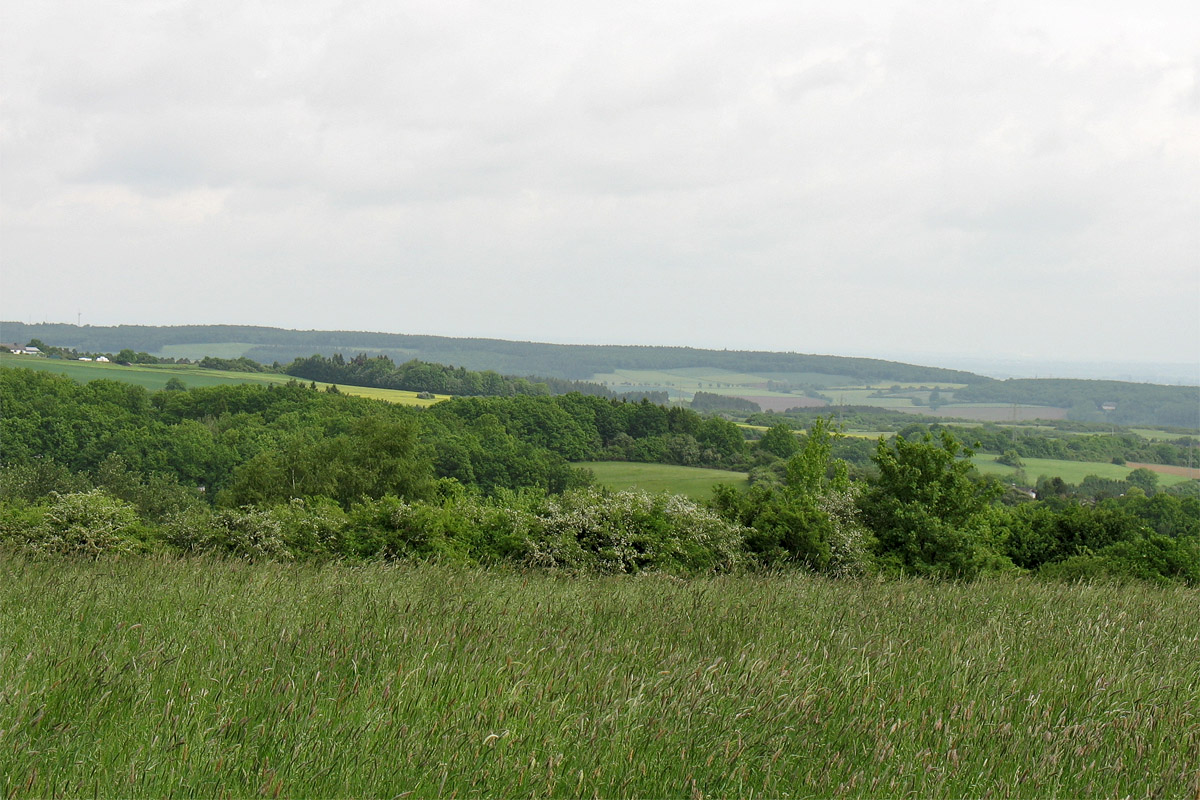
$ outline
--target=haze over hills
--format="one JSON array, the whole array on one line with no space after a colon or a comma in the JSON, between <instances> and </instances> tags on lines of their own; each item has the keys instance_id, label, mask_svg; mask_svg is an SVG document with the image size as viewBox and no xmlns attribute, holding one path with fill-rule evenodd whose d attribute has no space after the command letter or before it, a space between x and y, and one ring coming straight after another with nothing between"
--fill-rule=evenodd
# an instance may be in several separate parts
<instances>
[{"instance_id":1,"label":"haze over hills","mask_svg":"<svg viewBox=\"0 0 1200 800\"><path fill-rule=\"evenodd\" d=\"M968 371L871 358L754 351L712 350L683 347L560 344L358 331L291 330L254 326L214 325L168 326L87 326L1 322L0 343L19 344L36 338L52 346L85 352L114 354L125 349L167 359L243 358L279 368L306 379L310 377L293 362L316 355L391 359L383 371L413 360L505 375L589 382L602 385L617 395L655 394L673 401L691 402L698 393L737 398L765 410L784 411L790 408L861 405L950 418L999 421L1062 419L1120 424L1200 428L1200 391L1191 386L1108 380L1083 380L1060 377L997 379ZM319 378L333 383L401 388L378 382L360 383L351 374ZM432 388L428 391L457 393L455 389Z\"/></svg>"},{"instance_id":2,"label":"haze over hills","mask_svg":"<svg viewBox=\"0 0 1200 800\"><path fill-rule=\"evenodd\" d=\"M267 364L313 355L355 354L386 355L396 361L417 359L478 370L493 370L508 374L528 374L579 380L620 369L664 370L700 367L742 371L805 373L862 379L932 381L969 383L982 377L969 372L868 358L755 351L710 350L682 347L560 344L358 331L289 330L269 327L224 325L154 326L82 326L54 323L30 324L0 321L0 340L16 342L36 338L57 346L97 352L116 352L124 347L158 356L196 359L210 354L229 358L243 356Z\"/></svg>"}]
</instances>

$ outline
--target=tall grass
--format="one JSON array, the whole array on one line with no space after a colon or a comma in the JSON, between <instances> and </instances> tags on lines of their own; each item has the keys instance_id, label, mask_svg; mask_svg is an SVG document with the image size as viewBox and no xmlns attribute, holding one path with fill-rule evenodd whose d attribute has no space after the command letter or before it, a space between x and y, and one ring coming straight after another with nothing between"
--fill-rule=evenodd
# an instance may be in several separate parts
<instances>
[{"instance_id":1,"label":"tall grass","mask_svg":"<svg viewBox=\"0 0 1200 800\"><path fill-rule=\"evenodd\" d=\"M0 561L0 787L6 798L65 796L545 796L670 796L1195 797L1200 787L1200 594L1193 590L989 580L968 585L824 580L801 574L730 576L685 581L665 577L565 578L547 574L385 565L291 565L157 558L102 561L36 560L6 553Z\"/></svg>"}]
</instances>

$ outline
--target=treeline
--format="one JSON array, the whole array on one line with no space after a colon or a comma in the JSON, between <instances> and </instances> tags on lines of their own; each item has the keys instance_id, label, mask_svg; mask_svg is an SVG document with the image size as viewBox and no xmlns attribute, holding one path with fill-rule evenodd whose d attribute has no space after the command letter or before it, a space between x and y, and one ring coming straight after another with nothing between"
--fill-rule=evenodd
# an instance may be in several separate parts
<instances>
[{"instance_id":1,"label":"treeline","mask_svg":"<svg viewBox=\"0 0 1200 800\"><path fill-rule=\"evenodd\" d=\"M1069 409L1068 414L1071 419L1086 421L1107 421L1120 425L1149 425L1182 427L1190 429L1200 428L1200 387L1158 385L1105 380L1041 379L1017 379L995 380L985 379L954 391L955 402L988 402L1045 405Z\"/></svg>"},{"instance_id":2,"label":"treeline","mask_svg":"<svg viewBox=\"0 0 1200 800\"><path fill-rule=\"evenodd\" d=\"M422 410L314 390L304 385L228 386L157 392L102 379L81 385L59 376L21 369L0 369L0 543L36 551L91 554L114 550L222 551L250 558L434 558L481 563L500 561L574 570L630 573L650 569L683 573L789 566L833 574L901 574L964 579L985 571L1024 571L1066 578L1105 576L1200 583L1200 496L1158 490L1153 481L1086 505L1050 485L1036 502L976 473L966 451L949 432L875 442L867 466L852 466L836 456L840 438L819 418L802 439L782 425L749 443L733 423L682 409L582 395L457 398ZM707 508L676 498L598 491L572 460L618 458L740 466L772 474L744 491L720 487Z\"/></svg>"},{"instance_id":3,"label":"treeline","mask_svg":"<svg viewBox=\"0 0 1200 800\"><path fill-rule=\"evenodd\" d=\"M728 412L744 414L755 414L761 412L761 407L755 402L738 397L732 397L701 391L696 391L693 396L691 403L691 408L699 412Z\"/></svg>"},{"instance_id":4,"label":"treeline","mask_svg":"<svg viewBox=\"0 0 1200 800\"><path fill-rule=\"evenodd\" d=\"M504 376L491 370L473 371L463 368L425 362L414 359L398 365L384 355L370 357L363 353L347 360L340 353L329 357L318 355L296 359L281 370L286 374L306 379L338 384L468 396L558 395L574 392L605 397L613 396L607 387L597 383L538 377L533 378Z\"/></svg>"},{"instance_id":5,"label":"treeline","mask_svg":"<svg viewBox=\"0 0 1200 800\"><path fill-rule=\"evenodd\" d=\"M223 371L232 371L258 373L281 371L278 364L267 366L246 357L226 358L207 356L197 361L196 365L201 368Z\"/></svg>"},{"instance_id":6,"label":"treeline","mask_svg":"<svg viewBox=\"0 0 1200 800\"><path fill-rule=\"evenodd\" d=\"M1178 466L1200 466L1200 446L1193 435L1182 435L1175 439L1154 441L1127 430L1114 430L1110 425L1059 420L1049 421L1040 427L957 424L950 428L957 437L972 444L977 451L998 454L1011 453L1019 457L1094 462L1137 462ZM835 410L838 422L857 429L892 430L908 438L936 432L948 427L941 423L914 422L911 414L880 412L866 407L754 414L745 418L748 424L769 426L786 425L798 430Z\"/></svg>"},{"instance_id":7,"label":"treeline","mask_svg":"<svg viewBox=\"0 0 1200 800\"><path fill-rule=\"evenodd\" d=\"M993 453L1015 452L1020 458L1038 458L1098 462L1111 461L1116 463L1135 462L1180 466L1191 464L1200 466L1200 450L1193 439L1184 436L1174 441L1151 441L1132 433L1056 435L1052 431L1008 430L988 426L956 430L956 434L968 441L978 442L981 450Z\"/></svg>"},{"instance_id":8,"label":"treeline","mask_svg":"<svg viewBox=\"0 0 1200 800\"><path fill-rule=\"evenodd\" d=\"M1200 448L1193 437L1184 436L1172 441L1152 441L1131 432L1064 434L1058 431L1015 427L1003 428L995 425L968 426L954 426L953 431L956 436L974 445L978 451L998 454L1011 453L1020 458L1036 458L1093 462L1138 462L1178 466L1194 465L1200 465ZM944 426L933 424L911 424L899 431L907 437L940 430Z\"/></svg>"},{"instance_id":9,"label":"treeline","mask_svg":"<svg viewBox=\"0 0 1200 800\"><path fill-rule=\"evenodd\" d=\"M286 366L275 364L269 367L245 357L230 359L206 357L197 364L201 367L222 370L256 372L277 372L312 381L353 386L381 388L449 395L471 396L560 395L578 393L622 400L649 400L656 403L668 402L667 393L662 391L635 391L616 393L598 383L537 376L522 377L502 375L490 370L472 371L465 368L425 362L414 359L398 365L385 355L369 356L362 352L349 360L339 353L329 357L315 354L304 358L298 358Z\"/></svg>"}]
</instances>

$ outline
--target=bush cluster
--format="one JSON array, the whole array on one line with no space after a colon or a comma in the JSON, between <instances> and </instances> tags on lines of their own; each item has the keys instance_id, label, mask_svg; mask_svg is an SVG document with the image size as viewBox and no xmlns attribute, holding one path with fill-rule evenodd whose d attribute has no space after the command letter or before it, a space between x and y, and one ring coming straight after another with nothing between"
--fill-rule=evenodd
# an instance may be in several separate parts
<instances>
[{"instance_id":1,"label":"bush cluster","mask_svg":"<svg viewBox=\"0 0 1200 800\"><path fill-rule=\"evenodd\" d=\"M297 499L267 507L217 508L195 506L156 523L143 520L134 505L99 489L52 496L39 505L0 505L0 545L38 554L100 555L165 550L190 554L215 553L256 561L334 558L433 561L474 565L508 563L580 573L635 573L647 571L692 574L732 571L747 564L744 528L683 497L632 491L570 490L554 497L540 492L507 493L489 498L447 482L441 499L408 501L392 495L360 501L346 510L328 498Z\"/></svg>"}]
</instances>

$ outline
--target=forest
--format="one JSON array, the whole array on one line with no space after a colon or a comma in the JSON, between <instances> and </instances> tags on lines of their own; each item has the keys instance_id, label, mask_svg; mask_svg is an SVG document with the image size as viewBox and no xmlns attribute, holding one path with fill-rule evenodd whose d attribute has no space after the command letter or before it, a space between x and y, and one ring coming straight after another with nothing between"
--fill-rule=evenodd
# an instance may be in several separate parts
<instances>
[{"instance_id":1,"label":"forest","mask_svg":"<svg viewBox=\"0 0 1200 800\"><path fill-rule=\"evenodd\" d=\"M975 472L966 446L949 429L917 430L874 442L846 438L820 416L799 436L783 423L752 440L732 421L682 408L581 394L454 398L421 410L319 390L311 384L221 386L157 391L101 379L83 385L56 375L8 367L0 371L0 397L5 411L0 429L0 542L26 550L95 553L105 550L219 552L252 558L439 559L473 564L510 563L598 573L666 572L684 574L787 568L833 575L918 575L956 579L1006 572L1070 578L1102 575L1164 583L1200 582L1200 501L1192 481L1164 491L1138 470L1100 495L1078 496L1063 482L1036 499ZM718 467L750 472L749 490L717 485L707 504L670 496L602 490L573 462L608 460Z\"/></svg>"}]
</instances>

